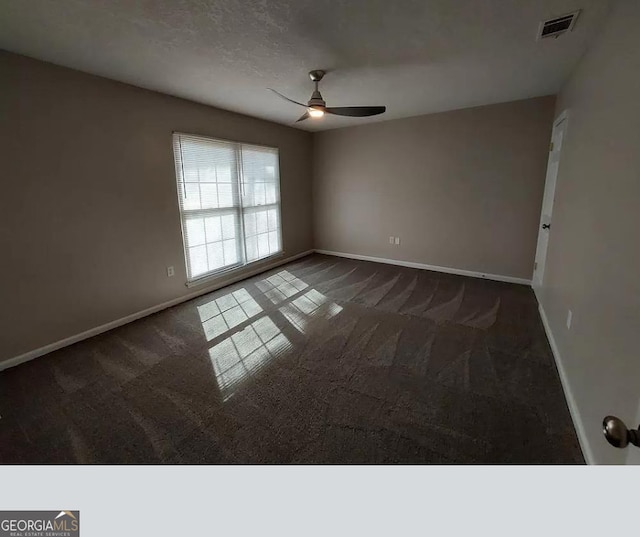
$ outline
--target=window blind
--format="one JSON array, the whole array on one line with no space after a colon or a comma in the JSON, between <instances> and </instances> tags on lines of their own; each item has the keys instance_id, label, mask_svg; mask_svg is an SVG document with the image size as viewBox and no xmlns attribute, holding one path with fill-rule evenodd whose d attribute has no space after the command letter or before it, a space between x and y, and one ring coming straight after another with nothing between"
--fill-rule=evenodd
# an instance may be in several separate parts
<instances>
[{"instance_id":1,"label":"window blind","mask_svg":"<svg viewBox=\"0 0 640 537\"><path fill-rule=\"evenodd\" d=\"M181 216L184 247L188 278L190 282L271 256L282 251L281 239L278 149L262 147L176 133L173 137L179 207Z\"/></svg>"},{"instance_id":2,"label":"window blind","mask_svg":"<svg viewBox=\"0 0 640 537\"><path fill-rule=\"evenodd\" d=\"M280 251L279 185L278 162L278 152L274 150L252 146L241 146L242 178L242 199L246 256L248 261L252 261L272 255Z\"/></svg>"}]
</instances>

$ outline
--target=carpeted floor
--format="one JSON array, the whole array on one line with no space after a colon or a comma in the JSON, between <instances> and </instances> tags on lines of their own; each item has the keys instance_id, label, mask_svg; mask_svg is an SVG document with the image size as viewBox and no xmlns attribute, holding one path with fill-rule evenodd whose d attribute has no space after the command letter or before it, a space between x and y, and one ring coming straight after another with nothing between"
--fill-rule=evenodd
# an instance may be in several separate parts
<instances>
[{"instance_id":1,"label":"carpeted floor","mask_svg":"<svg viewBox=\"0 0 640 537\"><path fill-rule=\"evenodd\" d=\"M313 255L0 373L0 463L582 463L583 460L531 288L523 286L320 255Z\"/></svg>"}]
</instances>

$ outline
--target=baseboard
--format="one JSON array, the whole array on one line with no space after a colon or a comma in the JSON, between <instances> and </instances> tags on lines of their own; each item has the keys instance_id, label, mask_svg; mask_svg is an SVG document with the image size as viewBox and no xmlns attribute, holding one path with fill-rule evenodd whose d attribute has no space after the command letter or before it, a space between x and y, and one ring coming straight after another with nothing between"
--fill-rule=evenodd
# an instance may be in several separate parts
<instances>
[{"instance_id":1,"label":"baseboard","mask_svg":"<svg viewBox=\"0 0 640 537\"><path fill-rule=\"evenodd\" d=\"M567 403L578 438L583 455L587 464L592 465L596 463L586 435L584 424L582 419L576 402L573 396L570 384L559 349L556 342L544 309L536 293L538 299L539 311L547 337L551 347L554 358L559 374Z\"/></svg>"},{"instance_id":2,"label":"baseboard","mask_svg":"<svg viewBox=\"0 0 640 537\"><path fill-rule=\"evenodd\" d=\"M465 270L406 261L354 254L316 249L315 252L322 254L352 259L376 262L412 268L422 269L445 273L472 277L510 283L526 285L531 285L531 280L513 277Z\"/></svg>"},{"instance_id":3,"label":"baseboard","mask_svg":"<svg viewBox=\"0 0 640 537\"><path fill-rule=\"evenodd\" d=\"M0 362L0 371L10 368L57 350L129 323L157 312L237 282L254 276L311 254L315 251L313 249L285 258L281 258L271 263L258 267L253 270L207 285L196 291L110 322L28 352Z\"/></svg>"},{"instance_id":4,"label":"baseboard","mask_svg":"<svg viewBox=\"0 0 640 537\"><path fill-rule=\"evenodd\" d=\"M316 249L303 252L289 257L283 258L240 275L211 284L191 293L140 311L28 352L0 362L0 371L20 364L134 321L157 312L264 272L306 256L315 252L339 257L383 263L394 265L493 280L511 283L530 285L532 281L513 277L482 273L418 263ZM552 350L570 412L585 460L589 464L596 464L585 433L585 429L567 377L559 350L549 324L544 308L538 298L539 310L544 328Z\"/></svg>"}]
</instances>

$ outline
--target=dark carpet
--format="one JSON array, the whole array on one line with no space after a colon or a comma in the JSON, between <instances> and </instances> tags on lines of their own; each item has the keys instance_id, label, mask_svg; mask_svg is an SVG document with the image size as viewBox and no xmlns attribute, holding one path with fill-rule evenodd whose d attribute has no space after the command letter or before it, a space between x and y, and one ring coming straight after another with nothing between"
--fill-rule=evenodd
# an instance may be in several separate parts
<instances>
[{"instance_id":1,"label":"dark carpet","mask_svg":"<svg viewBox=\"0 0 640 537\"><path fill-rule=\"evenodd\" d=\"M584 463L531 289L524 286L319 255L313 255L0 373L0 463Z\"/></svg>"}]
</instances>

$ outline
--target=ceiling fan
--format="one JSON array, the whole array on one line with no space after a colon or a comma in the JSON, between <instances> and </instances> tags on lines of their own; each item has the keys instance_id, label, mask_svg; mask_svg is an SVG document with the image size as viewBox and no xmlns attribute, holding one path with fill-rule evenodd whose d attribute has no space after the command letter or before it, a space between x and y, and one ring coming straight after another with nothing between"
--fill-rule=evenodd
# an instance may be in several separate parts
<instances>
[{"instance_id":1,"label":"ceiling fan","mask_svg":"<svg viewBox=\"0 0 640 537\"><path fill-rule=\"evenodd\" d=\"M301 103L291 99L271 88L268 89L287 101L306 108L305 112L296 122L304 121L309 118L318 118L323 117L325 113L342 116L357 117L365 117L372 116L384 113L386 110L386 106L360 106L338 107L327 107L325 102L318 89L318 84L326 73L322 70L313 70L309 72L310 79L314 82L315 88L307 104Z\"/></svg>"}]
</instances>

